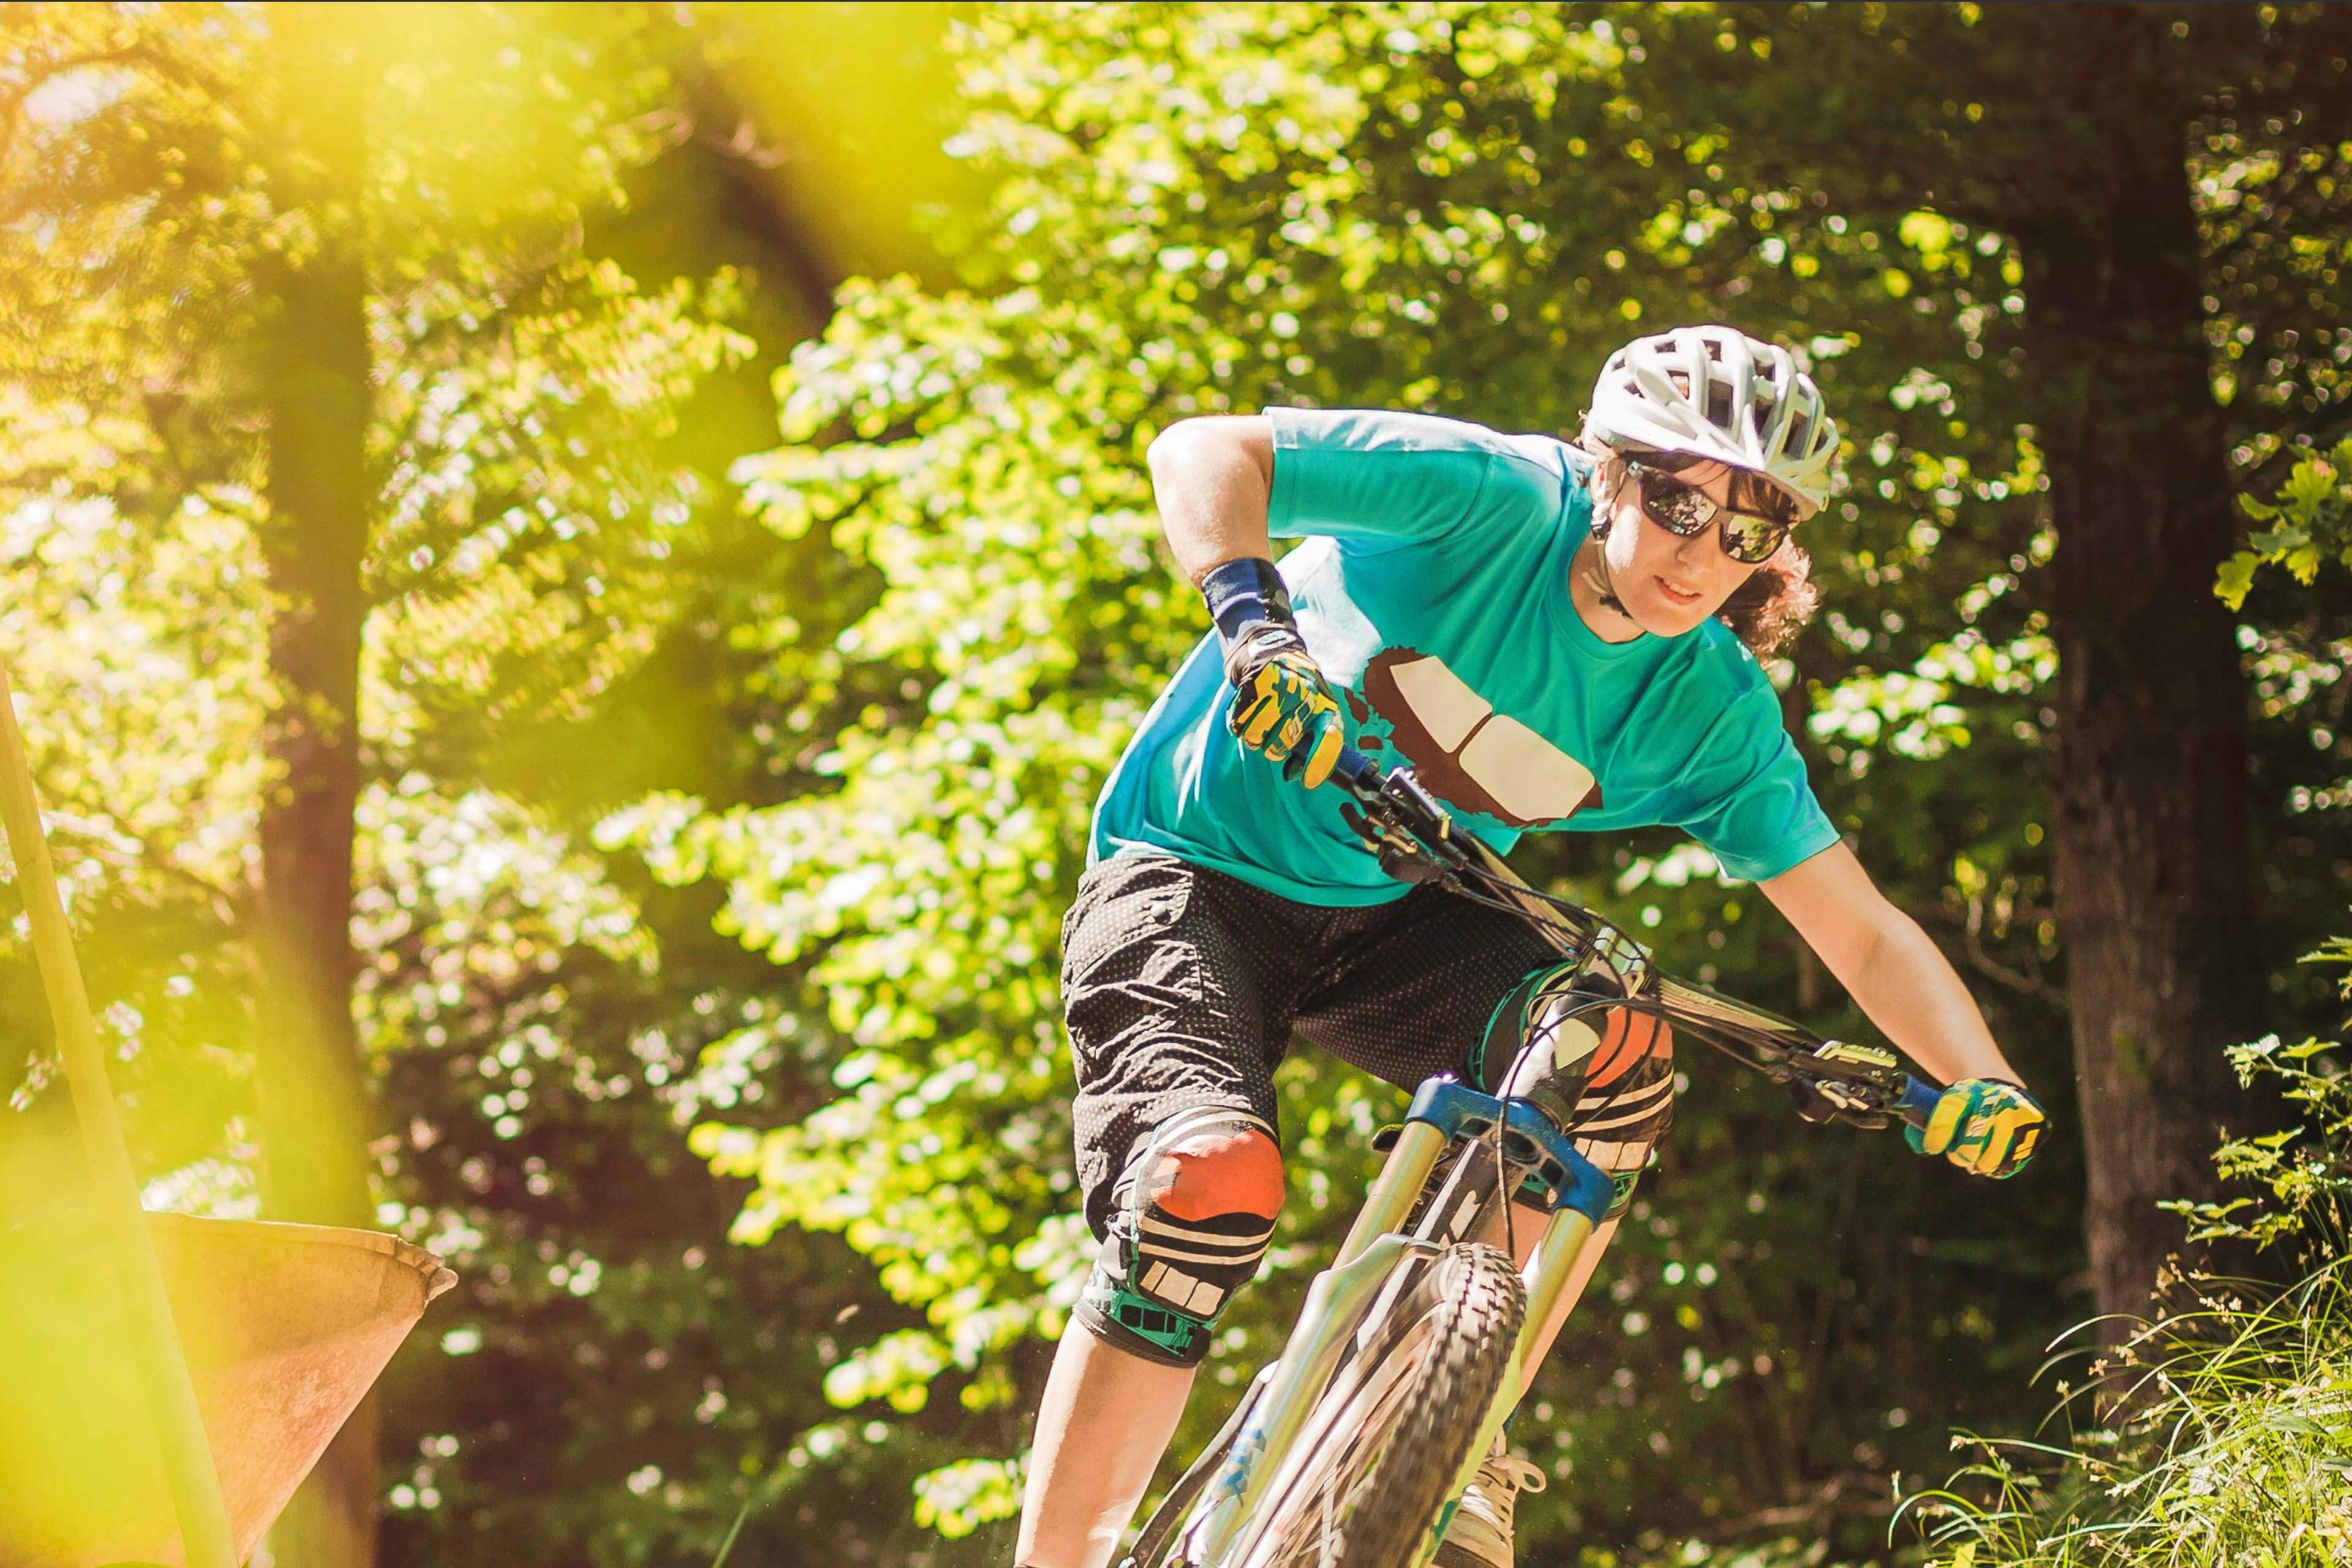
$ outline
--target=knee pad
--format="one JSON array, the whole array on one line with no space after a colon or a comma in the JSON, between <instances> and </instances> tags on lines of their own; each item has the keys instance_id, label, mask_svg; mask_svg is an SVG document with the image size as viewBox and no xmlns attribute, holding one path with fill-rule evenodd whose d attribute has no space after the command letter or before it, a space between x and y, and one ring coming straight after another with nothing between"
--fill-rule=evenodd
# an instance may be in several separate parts
<instances>
[{"instance_id":1,"label":"knee pad","mask_svg":"<svg viewBox=\"0 0 2352 1568\"><path fill-rule=\"evenodd\" d=\"M1234 1292L1254 1275L1271 1238L1283 1195L1281 1156L1271 1128L1253 1114L1223 1108L1205 1108L1172 1117L1142 1145L1114 1190L1114 1214L1075 1315L1098 1338L1156 1363L1194 1366L1208 1353L1214 1322Z\"/></svg>"},{"instance_id":2,"label":"knee pad","mask_svg":"<svg viewBox=\"0 0 2352 1568\"><path fill-rule=\"evenodd\" d=\"M1482 1079L1495 1093L1534 1101L1549 1111L1571 1136L1579 1152L1615 1181L1619 1194L1610 1213L1622 1212L1636 1177L1671 1124L1674 1096L1672 1028L1661 1017L1612 1004L1623 999L1606 976L1593 974L1577 963L1534 972L1506 995L1491 1018L1481 1050Z\"/></svg>"}]
</instances>

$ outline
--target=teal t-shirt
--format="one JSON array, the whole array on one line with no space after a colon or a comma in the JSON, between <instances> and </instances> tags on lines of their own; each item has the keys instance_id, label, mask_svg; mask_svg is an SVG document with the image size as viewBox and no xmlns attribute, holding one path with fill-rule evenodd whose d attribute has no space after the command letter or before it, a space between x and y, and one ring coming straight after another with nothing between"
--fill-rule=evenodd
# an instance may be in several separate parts
<instances>
[{"instance_id":1,"label":"teal t-shirt","mask_svg":"<svg viewBox=\"0 0 2352 1568\"><path fill-rule=\"evenodd\" d=\"M1405 764L1469 828L1501 853L1526 830L1608 831L1664 824L1688 831L1736 878L1776 877L1838 840L1811 791L1763 669L1727 627L1712 619L1683 637L1605 643L1584 624L1570 598L1570 558L1590 532L1589 459L1563 441L1415 414L1275 408L1270 532L1310 536L1279 562L1308 648L1343 701L1350 743L1387 767ZM1213 631L1189 657L1143 721L1097 804L1091 857L1164 852L1310 905L1361 907L1403 895L1342 818L1339 788L1303 789L1229 733L1221 646Z\"/></svg>"}]
</instances>

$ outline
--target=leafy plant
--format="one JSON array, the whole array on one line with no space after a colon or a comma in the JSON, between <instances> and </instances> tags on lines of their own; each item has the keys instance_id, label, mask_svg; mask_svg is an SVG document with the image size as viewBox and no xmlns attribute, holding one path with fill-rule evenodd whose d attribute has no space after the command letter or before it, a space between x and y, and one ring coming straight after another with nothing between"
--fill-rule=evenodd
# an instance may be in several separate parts
<instances>
[{"instance_id":1,"label":"leafy plant","mask_svg":"<svg viewBox=\"0 0 2352 1568\"><path fill-rule=\"evenodd\" d=\"M2260 1189L2222 1202L2167 1205L2189 1221L2191 1240L2243 1239L2265 1248L2292 1240L2313 1268L2294 1288L2267 1293L2241 1282L2198 1279L2196 1305L2151 1322L2124 1349L2120 1373L2099 1388L2122 1417L2117 1430L2084 1430L2065 1446L2009 1440L1980 1444L1985 1458L1912 1505L1920 1517L1936 1519L1943 1568L2168 1568L2224 1563L2263 1568L2319 1568L2352 1561L2352 1248L2347 1248L2347 1197L2352 1197L2352 1079L2335 1059L2337 1043L2311 1039L2288 1047L2273 1036L2231 1051L2242 1081L2267 1084L2305 1113L2297 1124L2269 1134L2225 1139L2214 1157L2222 1178ZM2352 964L2352 939L2336 938L2308 961ZM2094 1391L2073 1390L2070 1405Z\"/></svg>"},{"instance_id":2,"label":"leafy plant","mask_svg":"<svg viewBox=\"0 0 2352 1568\"><path fill-rule=\"evenodd\" d=\"M2216 1295L2197 1310L2161 1319L2138 1343L2179 1346L2140 1367L2128 1396L2134 1414L2121 1432L2086 1431L2066 1447L2016 1441L1985 1445L1986 1458L1916 1504L1922 1516L1939 1516L1937 1568L2194 1568L2222 1563L2261 1568L2334 1568L2352 1559L2352 1264L2341 1258L2259 1306ZM2036 1468L2055 1458L2054 1474Z\"/></svg>"},{"instance_id":3,"label":"leafy plant","mask_svg":"<svg viewBox=\"0 0 2352 1568\"><path fill-rule=\"evenodd\" d=\"M2268 1078L2286 1100L2305 1111L2304 1122L2269 1134L2227 1140L2216 1152L2216 1167L2225 1179L2255 1183L2266 1190L2266 1196L2242 1196L2219 1203L2168 1205L2192 1220L2191 1242L2242 1237L2263 1248L2292 1237L2302 1244L2306 1258L2343 1258L2352 1234L2352 1164L2347 1164L2347 1144L2352 1144L2352 1079L2331 1057L2341 1047L2314 1038L2289 1047L2272 1036L2231 1051L2242 1080ZM2336 939L2314 960L2352 963L2352 941Z\"/></svg>"},{"instance_id":4,"label":"leafy plant","mask_svg":"<svg viewBox=\"0 0 2352 1568\"><path fill-rule=\"evenodd\" d=\"M2323 561L2332 553L2352 566L2352 437L2325 454L2315 451L2299 456L2285 479L2269 500L2242 496L2239 506L2250 520L2271 526L2249 537L2248 548L2234 554L2221 568L2215 592L2234 610L2242 606L2261 567L2284 565L2300 584L2312 584Z\"/></svg>"}]
</instances>

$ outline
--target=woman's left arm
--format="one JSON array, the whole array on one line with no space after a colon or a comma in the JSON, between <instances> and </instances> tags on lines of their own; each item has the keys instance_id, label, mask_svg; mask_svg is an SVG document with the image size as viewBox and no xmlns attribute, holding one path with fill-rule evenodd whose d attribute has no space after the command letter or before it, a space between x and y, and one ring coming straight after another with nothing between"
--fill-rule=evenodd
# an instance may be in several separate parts
<instances>
[{"instance_id":1,"label":"woman's left arm","mask_svg":"<svg viewBox=\"0 0 2352 1568\"><path fill-rule=\"evenodd\" d=\"M1881 894L1849 847L1840 842L1759 886L1882 1032L1928 1073L1946 1084L1978 1078L2023 1084L1991 1037L1977 1006L1951 965L1918 925Z\"/></svg>"}]
</instances>

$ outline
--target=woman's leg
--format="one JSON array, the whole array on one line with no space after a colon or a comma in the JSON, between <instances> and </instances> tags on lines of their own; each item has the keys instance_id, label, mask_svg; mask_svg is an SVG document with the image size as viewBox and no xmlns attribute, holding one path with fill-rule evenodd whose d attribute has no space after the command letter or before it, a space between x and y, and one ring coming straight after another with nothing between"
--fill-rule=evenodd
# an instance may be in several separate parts
<instances>
[{"instance_id":1,"label":"woman's leg","mask_svg":"<svg viewBox=\"0 0 2352 1568\"><path fill-rule=\"evenodd\" d=\"M1214 1321L1255 1269L1281 1206L1283 1182L1271 1072L1288 1037L1294 961L1312 954L1322 913L1167 857L1120 857L1087 871L1066 924L1063 993L1078 1085L1072 1118L1086 1215L1102 1248L1055 1354L1033 1437L1015 1561L1028 1568L1102 1568L1110 1561L1181 1416L1198 1364L1212 1346Z\"/></svg>"},{"instance_id":2,"label":"woman's leg","mask_svg":"<svg viewBox=\"0 0 2352 1568\"><path fill-rule=\"evenodd\" d=\"M1025 1483L1015 1563L1028 1568L1102 1568L1109 1563L1181 1414L1197 1369L1157 1364L1118 1349L1073 1321L1062 1335L1039 1412Z\"/></svg>"},{"instance_id":3,"label":"woman's leg","mask_svg":"<svg viewBox=\"0 0 2352 1568\"><path fill-rule=\"evenodd\" d=\"M1180 1116L1167 1136L1147 1145L1134 1179L1121 1184L1123 1202L1077 1311L1063 1336L1037 1419L1016 1560L1027 1568L1103 1568L1132 1515L1180 1417L1215 1316L1254 1270L1282 1203L1281 1155L1265 1131L1227 1113L1195 1111Z\"/></svg>"}]
</instances>

